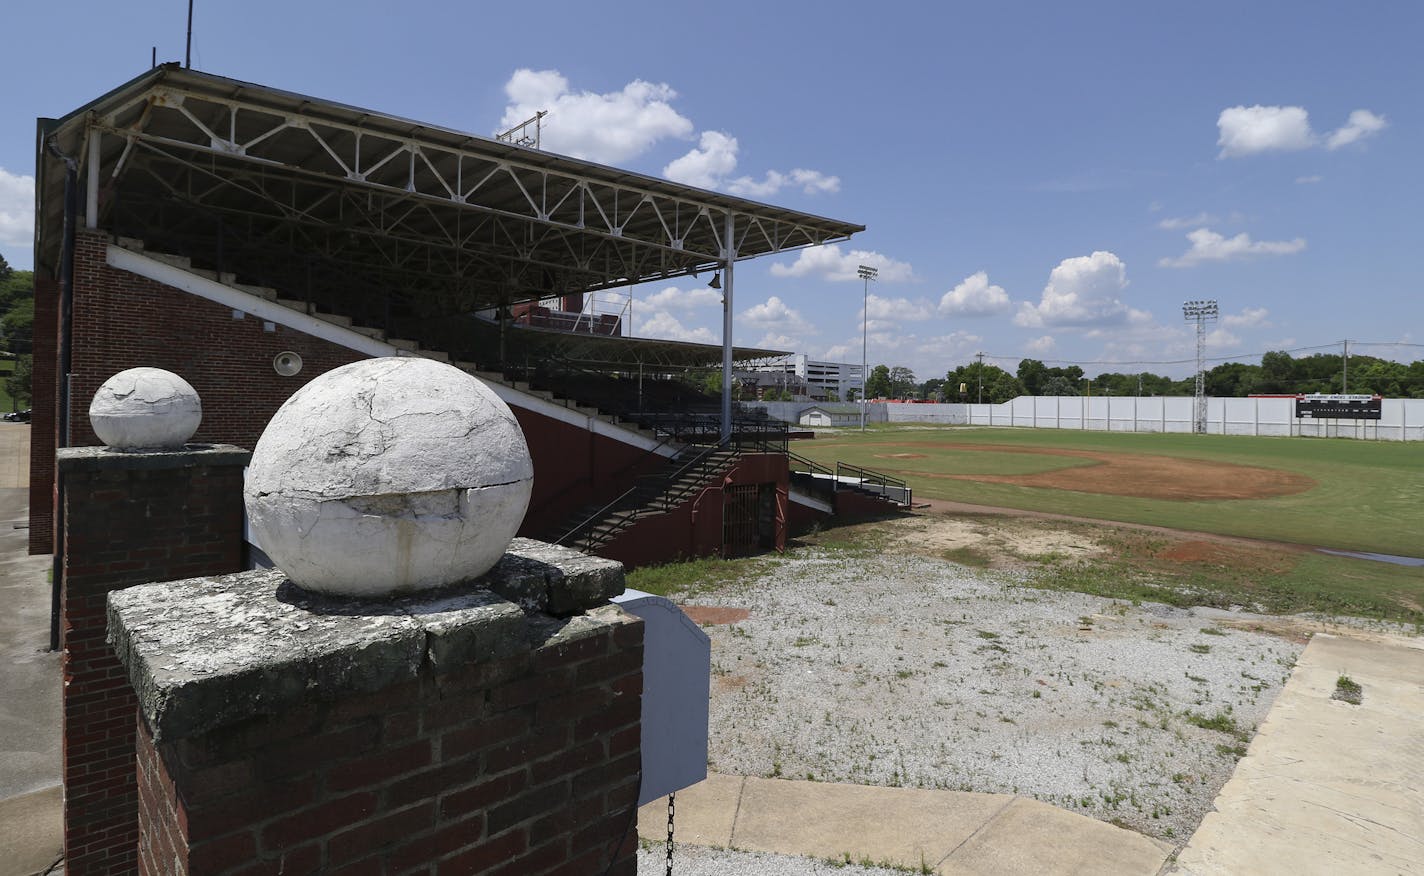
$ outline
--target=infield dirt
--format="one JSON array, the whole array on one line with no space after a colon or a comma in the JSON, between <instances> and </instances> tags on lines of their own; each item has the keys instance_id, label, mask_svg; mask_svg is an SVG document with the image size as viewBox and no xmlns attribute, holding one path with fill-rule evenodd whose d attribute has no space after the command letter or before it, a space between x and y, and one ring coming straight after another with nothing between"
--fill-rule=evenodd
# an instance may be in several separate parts
<instances>
[{"instance_id":1,"label":"infield dirt","mask_svg":"<svg viewBox=\"0 0 1424 876\"><path fill-rule=\"evenodd\" d=\"M1025 454L1092 460L1090 464L1028 474L949 474L894 467L893 463L926 456L908 451L875 455L893 464L884 470L898 477L968 480L1143 498L1187 501L1233 499L1257 499L1302 493L1317 485L1309 476L1284 470L1222 462L1155 455L955 443L953 451ZM945 448L941 445L919 442L894 442L863 445L868 448Z\"/></svg>"}]
</instances>

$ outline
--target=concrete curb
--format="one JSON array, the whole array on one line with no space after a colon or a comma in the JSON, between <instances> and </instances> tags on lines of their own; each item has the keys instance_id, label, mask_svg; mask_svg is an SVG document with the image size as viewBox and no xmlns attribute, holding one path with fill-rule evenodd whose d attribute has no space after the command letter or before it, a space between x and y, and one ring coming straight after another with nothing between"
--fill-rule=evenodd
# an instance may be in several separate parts
<instances>
[{"instance_id":1,"label":"concrete curb","mask_svg":"<svg viewBox=\"0 0 1424 876\"><path fill-rule=\"evenodd\" d=\"M703 782L677 794L676 841L692 844L838 860L870 861L946 874L1157 874L1173 851L1172 845L1034 800L1010 795L823 783L712 774ZM639 813L639 836L652 842L666 839L666 801L661 799L645 806Z\"/></svg>"}]
</instances>

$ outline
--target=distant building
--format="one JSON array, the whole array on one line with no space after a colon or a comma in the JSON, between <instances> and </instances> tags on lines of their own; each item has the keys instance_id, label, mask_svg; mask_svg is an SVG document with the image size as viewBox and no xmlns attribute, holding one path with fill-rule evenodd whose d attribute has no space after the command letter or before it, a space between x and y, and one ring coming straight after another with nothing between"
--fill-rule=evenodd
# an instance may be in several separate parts
<instances>
[{"instance_id":1,"label":"distant building","mask_svg":"<svg viewBox=\"0 0 1424 876\"><path fill-rule=\"evenodd\" d=\"M757 377L759 386L786 386L791 389L793 394L819 401L829 400L833 395L836 401L847 401L849 392L854 391L858 394L863 384L862 367L858 364L840 363L812 360L804 354L797 354L778 361L747 366L745 370L749 376Z\"/></svg>"},{"instance_id":2,"label":"distant building","mask_svg":"<svg viewBox=\"0 0 1424 876\"><path fill-rule=\"evenodd\" d=\"M819 406L812 406L802 411L798 418L798 424L808 426L854 426L860 423L861 412L858 405L842 404L828 404Z\"/></svg>"}]
</instances>

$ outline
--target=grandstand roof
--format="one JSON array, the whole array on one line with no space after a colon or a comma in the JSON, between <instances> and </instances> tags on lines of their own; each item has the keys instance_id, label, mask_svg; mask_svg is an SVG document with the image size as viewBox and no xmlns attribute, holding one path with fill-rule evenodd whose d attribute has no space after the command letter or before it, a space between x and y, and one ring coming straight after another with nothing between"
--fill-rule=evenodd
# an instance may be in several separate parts
<instances>
[{"instance_id":1,"label":"grandstand roof","mask_svg":"<svg viewBox=\"0 0 1424 876\"><path fill-rule=\"evenodd\" d=\"M152 69L57 120L40 120L37 192L36 267L58 273L65 168L55 149L78 162L82 210L86 194L98 204L96 227L146 238L200 236L188 246L233 250L236 239L319 256L396 291L457 300L461 311L715 270L728 257L738 260L846 239L863 226L742 199L468 133L170 65ZM731 240L722 239L731 215Z\"/></svg>"}]
</instances>

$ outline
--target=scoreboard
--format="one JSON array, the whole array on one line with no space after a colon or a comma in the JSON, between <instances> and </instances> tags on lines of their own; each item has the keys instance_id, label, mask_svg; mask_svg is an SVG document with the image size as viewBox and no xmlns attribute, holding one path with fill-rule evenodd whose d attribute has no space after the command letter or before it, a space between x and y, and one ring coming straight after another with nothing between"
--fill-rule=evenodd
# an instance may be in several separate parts
<instances>
[{"instance_id":1,"label":"scoreboard","mask_svg":"<svg viewBox=\"0 0 1424 876\"><path fill-rule=\"evenodd\" d=\"M1329 419L1380 420L1382 411L1382 396L1374 395L1329 394L1303 394L1295 396L1295 418Z\"/></svg>"}]
</instances>

